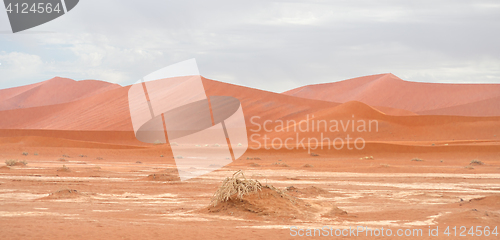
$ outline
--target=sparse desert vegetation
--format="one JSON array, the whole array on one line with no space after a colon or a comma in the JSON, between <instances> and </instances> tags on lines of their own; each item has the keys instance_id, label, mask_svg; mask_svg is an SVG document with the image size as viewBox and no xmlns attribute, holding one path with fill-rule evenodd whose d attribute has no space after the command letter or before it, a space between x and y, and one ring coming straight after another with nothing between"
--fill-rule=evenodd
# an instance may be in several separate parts
<instances>
[{"instance_id":1,"label":"sparse desert vegetation","mask_svg":"<svg viewBox=\"0 0 500 240\"><path fill-rule=\"evenodd\" d=\"M7 166L24 166L28 164L27 162L23 160L24 161L13 160L15 159L9 159L11 160L6 160L5 163Z\"/></svg>"},{"instance_id":2,"label":"sparse desert vegetation","mask_svg":"<svg viewBox=\"0 0 500 240\"><path fill-rule=\"evenodd\" d=\"M283 162L276 162L271 164L274 166L285 167L291 167L289 165Z\"/></svg>"},{"instance_id":3,"label":"sparse desert vegetation","mask_svg":"<svg viewBox=\"0 0 500 240\"><path fill-rule=\"evenodd\" d=\"M476 165L476 166L480 165L484 165L485 164L481 161L477 159L473 159L470 163L470 165Z\"/></svg>"}]
</instances>

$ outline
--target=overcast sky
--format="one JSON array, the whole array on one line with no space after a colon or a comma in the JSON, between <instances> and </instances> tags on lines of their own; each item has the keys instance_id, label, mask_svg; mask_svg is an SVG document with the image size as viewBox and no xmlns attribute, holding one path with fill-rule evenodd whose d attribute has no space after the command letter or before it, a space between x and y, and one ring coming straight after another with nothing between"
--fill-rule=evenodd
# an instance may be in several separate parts
<instances>
[{"instance_id":1,"label":"overcast sky","mask_svg":"<svg viewBox=\"0 0 500 240\"><path fill-rule=\"evenodd\" d=\"M428 82L479 83L500 83L500 1L427 0L345 1L322 0L310 1L237 1L233 0L221 1L193 0L189 1L117 0L82 0L73 10L54 21L20 33L12 34L6 12L0 10L0 89L38 82L58 76L79 80L96 79L127 85L160 68L195 57L201 74L211 79L278 92L309 84L337 81L360 76L391 72L404 80Z\"/></svg>"}]
</instances>

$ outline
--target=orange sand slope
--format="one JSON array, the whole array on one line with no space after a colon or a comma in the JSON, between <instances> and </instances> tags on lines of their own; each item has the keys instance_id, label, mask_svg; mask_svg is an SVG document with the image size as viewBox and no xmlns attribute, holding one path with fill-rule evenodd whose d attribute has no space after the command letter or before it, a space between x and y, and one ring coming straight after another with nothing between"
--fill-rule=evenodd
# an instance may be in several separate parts
<instances>
[{"instance_id":1,"label":"orange sand slope","mask_svg":"<svg viewBox=\"0 0 500 240\"><path fill-rule=\"evenodd\" d=\"M477 144L498 146L500 135L500 117L473 117L412 115L408 110L401 110L388 107L372 107L359 101L352 101L341 104L333 102L309 99L283 94L259 90L211 80L202 79L208 96L224 95L236 97L241 101L247 124L249 134L260 134L252 139L261 142L265 136L284 139L295 136L295 131L273 131L268 133L261 129L256 132L256 123L262 125L266 120L270 120L267 127L275 130L280 121L297 121L307 120L324 121L338 120L347 123L360 120L374 120L378 122L379 129L365 132L353 131L348 127L347 131L333 132L323 128L299 133L301 138L326 136L331 139L349 134L353 138L362 137L369 142L402 145ZM2 93L6 92L10 99L16 98L19 102L28 102L37 97L45 106L4 110L0 112L0 137L14 138L20 136L35 136L51 138L60 138L88 142L98 142L110 144L122 144L136 146L144 146L134 138L129 112L127 95L129 87L122 87L98 81L82 81L87 86L86 90L81 90L79 94L86 97L65 98L68 102L49 105L52 102L63 101L55 95L44 95L45 92L53 92L47 83L61 81L62 86L80 84L71 80L53 79L42 83L0 91ZM351 80L366 88L364 92L358 89L358 94L370 94L367 83L373 88L378 86L373 82L396 81L410 85L406 92L411 90L411 84L419 85L422 83L409 83L398 79L392 75L377 75ZM414 99L402 98L395 103L402 105L418 107ZM496 85L476 85L477 90L482 87L489 90L480 96L494 95L490 89L496 89ZM329 91L339 91L326 86L323 93L318 91L317 96L327 96ZM407 116L395 116L384 114L383 109L397 113ZM460 103L465 102L464 97L454 101L450 97L449 102ZM442 89L445 84L422 84L426 86L435 86ZM44 141L31 139L29 143L40 144ZM339 83L346 85L350 80ZM61 92L59 85L54 88ZM447 92L449 96L457 93ZM259 117L251 121L254 116ZM304 91L309 91L307 86Z\"/></svg>"},{"instance_id":2,"label":"orange sand slope","mask_svg":"<svg viewBox=\"0 0 500 240\"><path fill-rule=\"evenodd\" d=\"M331 83L310 85L290 90L283 94L304 98L336 102L360 101L369 105L387 107L406 110L419 114L450 115L485 116L500 116L500 110L498 102L494 104L496 99L500 98L500 84L452 84L430 83L411 82L402 80L396 76L390 73L362 77Z\"/></svg>"},{"instance_id":3,"label":"orange sand slope","mask_svg":"<svg viewBox=\"0 0 500 240\"><path fill-rule=\"evenodd\" d=\"M64 103L73 101L95 95L113 89L120 88L119 85L101 81L90 80L76 81L65 78L56 77L49 80L34 84L18 87L0 90L0 110L4 110L34 107Z\"/></svg>"}]
</instances>

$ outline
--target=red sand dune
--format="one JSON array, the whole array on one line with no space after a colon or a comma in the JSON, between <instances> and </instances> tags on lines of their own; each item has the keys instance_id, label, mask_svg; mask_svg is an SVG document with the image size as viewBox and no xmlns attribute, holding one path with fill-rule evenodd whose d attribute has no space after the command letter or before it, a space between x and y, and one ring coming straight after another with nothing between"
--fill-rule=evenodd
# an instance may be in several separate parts
<instances>
[{"instance_id":1,"label":"red sand dune","mask_svg":"<svg viewBox=\"0 0 500 240\"><path fill-rule=\"evenodd\" d=\"M500 118L496 117L463 117L441 116L394 116L388 115L377 109L360 102L353 101L342 104L332 102L300 98L288 95L269 92L220 82L206 79L202 79L208 96L224 95L236 97L241 101L249 132L256 127L249 119L255 116L261 117L253 121L261 124L266 120L272 120L268 128L276 128L276 120L292 120L299 122L307 118L318 120L341 120L345 122L349 120L378 120L380 131L364 132L324 132L324 136L333 139L337 137L344 137L348 133L353 137L363 137L367 141L389 144L405 144L409 141L416 145L429 144L440 141L451 141L455 144L464 144L464 141L495 142L500 133ZM26 136L34 136L69 139L88 142L101 142L109 144L141 145L135 138L132 132L127 96L129 87L119 87L70 102L36 107L0 111L0 122L1 136L7 137ZM278 132L274 131L266 134L270 137L293 137L296 132ZM301 137L320 137L318 130L301 133ZM378 79L408 83L401 80L394 79L392 75L379 75ZM366 82L371 82L374 76L359 78ZM399 103L413 102L402 99ZM31 142L39 144L44 141L39 140ZM260 142L263 136L254 138ZM262 128L258 133L265 133ZM48 97L46 102L51 102Z\"/></svg>"},{"instance_id":2,"label":"red sand dune","mask_svg":"<svg viewBox=\"0 0 500 240\"><path fill-rule=\"evenodd\" d=\"M426 111L418 112L419 114L426 115L450 115L473 116L500 116L500 97L495 97L497 98L492 98L484 100L451 107L444 108Z\"/></svg>"},{"instance_id":3,"label":"red sand dune","mask_svg":"<svg viewBox=\"0 0 500 240\"><path fill-rule=\"evenodd\" d=\"M90 80L76 81L65 78L56 77L49 80L38 83L25 86L0 90L0 110L4 110L34 107L64 103L73 101L95 95L113 89L120 88L119 85L102 81Z\"/></svg>"},{"instance_id":4,"label":"red sand dune","mask_svg":"<svg viewBox=\"0 0 500 240\"><path fill-rule=\"evenodd\" d=\"M458 115L491 116L493 115L500 116L500 111L497 104L493 108L487 103L494 102L494 99L500 97L500 84L451 84L433 83L411 82L402 80L391 73L360 77L337 82L304 86L284 92L283 94L304 98L336 102L360 101L369 105L387 107L405 110L420 114L425 114L433 110L431 114L442 115ZM466 104L484 101L484 102L476 104L472 107ZM465 104L464 109L460 106ZM467 110L473 108L473 111Z\"/></svg>"}]
</instances>

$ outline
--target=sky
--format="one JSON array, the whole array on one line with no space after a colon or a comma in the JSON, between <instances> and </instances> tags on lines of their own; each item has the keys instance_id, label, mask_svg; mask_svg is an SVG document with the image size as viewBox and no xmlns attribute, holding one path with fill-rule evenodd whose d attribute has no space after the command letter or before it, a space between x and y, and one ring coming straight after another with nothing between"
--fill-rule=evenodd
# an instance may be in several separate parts
<instances>
[{"instance_id":1,"label":"sky","mask_svg":"<svg viewBox=\"0 0 500 240\"><path fill-rule=\"evenodd\" d=\"M274 1L194 0L177 1L143 0L81 0L73 10L55 20L29 30L12 34L6 11L0 11L0 89L40 82L58 76L78 80L93 79L128 85L156 70L187 59L196 58L200 72L206 78L280 93L304 85L338 81L372 74L391 73L407 81L454 83L500 83L500 0L442 0L438 1L420 0L416 1L400 0L363 1L353 0Z\"/></svg>"}]
</instances>

